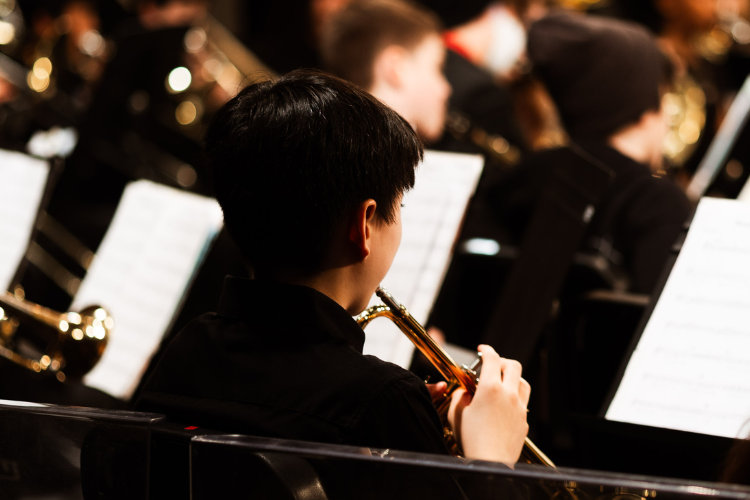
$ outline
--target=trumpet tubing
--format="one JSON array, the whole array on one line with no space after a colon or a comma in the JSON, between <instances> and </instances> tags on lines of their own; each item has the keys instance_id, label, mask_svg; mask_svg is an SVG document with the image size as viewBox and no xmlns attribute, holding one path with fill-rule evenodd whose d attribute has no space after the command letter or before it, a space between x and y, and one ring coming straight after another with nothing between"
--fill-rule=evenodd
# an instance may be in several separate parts
<instances>
[{"instance_id":1,"label":"trumpet tubing","mask_svg":"<svg viewBox=\"0 0 750 500\"><path fill-rule=\"evenodd\" d=\"M476 391L477 375L473 368L465 365L459 366L435 341L425 330L419 322L415 320L404 306L400 304L384 288L380 287L375 291L384 304L372 306L355 318L359 326L364 329L372 320L381 317L389 318L441 374L447 382L447 390L435 404L444 426L444 436L451 453L457 456L461 456L461 450L448 424L447 416L452 393L460 387L473 395ZM554 464L530 439L526 438L521 457L522 461L531 464L538 464L555 468Z\"/></svg>"}]
</instances>

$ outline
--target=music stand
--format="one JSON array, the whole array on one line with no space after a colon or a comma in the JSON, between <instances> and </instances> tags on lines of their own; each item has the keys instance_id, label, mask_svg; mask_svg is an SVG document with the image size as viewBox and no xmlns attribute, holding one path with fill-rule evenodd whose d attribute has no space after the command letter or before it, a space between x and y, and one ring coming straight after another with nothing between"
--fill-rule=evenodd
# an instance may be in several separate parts
<instances>
[{"instance_id":1,"label":"music stand","mask_svg":"<svg viewBox=\"0 0 750 500\"><path fill-rule=\"evenodd\" d=\"M495 311L489 321L482 340L492 346L505 357L518 360L524 365L531 359L544 327L550 317L553 303L559 293L585 231L603 195L612 183L614 175L610 169L576 146L572 146L554 151L556 163L541 198L532 216L520 247L520 255L511 271Z\"/></svg>"}]
</instances>

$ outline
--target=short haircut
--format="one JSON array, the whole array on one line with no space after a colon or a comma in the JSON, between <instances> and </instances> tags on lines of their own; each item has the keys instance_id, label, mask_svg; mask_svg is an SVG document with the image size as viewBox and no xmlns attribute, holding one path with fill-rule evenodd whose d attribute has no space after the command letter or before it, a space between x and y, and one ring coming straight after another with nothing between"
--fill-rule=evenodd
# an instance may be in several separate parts
<instances>
[{"instance_id":1,"label":"short haircut","mask_svg":"<svg viewBox=\"0 0 750 500\"><path fill-rule=\"evenodd\" d=\"M321 53L323 61L329 71L365 89L369 88L373 82L373 66L378 55L388 46L397 45L412 50L430 34L438 35L441 30L440 22L435 14L430 11L403 0L353 0L333 17L323 31L321 43Z\"/></svg>"},{"instance_id":2,"label":"short haircut","mask_svg":"<svg viewBox=\"0 0 750 500\"><path fill-rule=\"evenodd\" d=\"M296 70L276 80L249 85L220 109L209 124L204 141L216 197L223 210L225 226L238 245L245 259L258 272L290 271L304 276L320 272L337 228L352 216L357 206L369 198L377 202L376 214L387 223L394 223L398 198L414 184L416 166L423 159L423 146L410 125L392 109L350 83L313 70Z\"/></svg>"}]
</instances>

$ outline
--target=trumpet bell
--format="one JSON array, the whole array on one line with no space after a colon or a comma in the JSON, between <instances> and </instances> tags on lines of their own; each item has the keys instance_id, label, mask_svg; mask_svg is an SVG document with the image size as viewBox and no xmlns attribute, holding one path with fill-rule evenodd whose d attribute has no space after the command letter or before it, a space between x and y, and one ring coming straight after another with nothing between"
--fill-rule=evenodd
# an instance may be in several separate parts
<instances>
[{"instance_id":1,"label":"trumpet bell","mask_svg":"<svg viewBox=\"0 0 750 500\"><path fill-rule=\"evenodd\" d=\"M0 296L0 355L15 363L38 373L46 372L54 374L58 380L79 379L94 367L101 357L107 344L114 323L107 311L98 306L89 306L78 312L60 313L22 299L10 293Z\"/></svg>"}]
</instances>

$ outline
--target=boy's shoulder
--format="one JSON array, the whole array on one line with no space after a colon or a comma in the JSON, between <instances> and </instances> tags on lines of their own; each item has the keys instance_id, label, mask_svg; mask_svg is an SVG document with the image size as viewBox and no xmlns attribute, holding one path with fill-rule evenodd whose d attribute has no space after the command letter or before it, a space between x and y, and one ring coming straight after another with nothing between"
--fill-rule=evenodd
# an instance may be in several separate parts
<instances>
[{"instance_id":1,"label":"boy's shoulder","mask_svg":"<svg viewBox=\"0 0 750 500\"><path fill-rule=\"evenodd\" d=\"M233 296L226 288L218 313L205 314L194 320L173 339L144 389L152 393L173 394L204 400L232 401L263 409L264 414L304 415L343 428L356 426L362 415L392 398L406 394L408 398L429 399L424 383L412 373L396 365L362 353L365 333L342 308L318 292L304 287L263 286L249 293L258 301L246 301L247 295ZM229 285L242 288L249 284L244 280ZM280 303L279 291L283 292L284 302Z\"/></svg>"},{"instance_id":2,"label":"boy's shoulder","mask_svg":"<svg viewBox=\"0 0 750 500\"><path fill-rule=\"evenodd\" d=\"M299 332L280 319L274 326L262 321L265 327L212 313L201 316L180 332L167 349L143 391L140 408L167 414L171 418L214 429L264 436L442 453L440 422L424 383L414 374L394 364L363 354L335 332L313 328Z\"/></svg>"}]
</instances>

